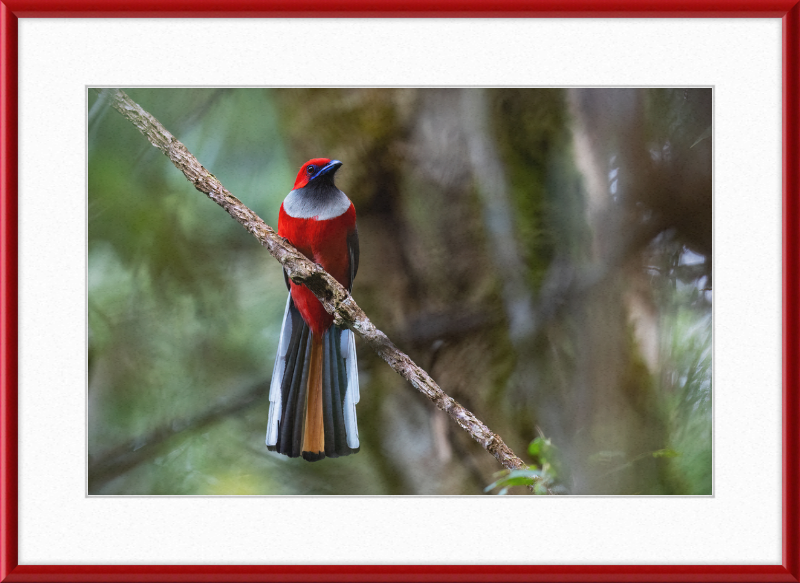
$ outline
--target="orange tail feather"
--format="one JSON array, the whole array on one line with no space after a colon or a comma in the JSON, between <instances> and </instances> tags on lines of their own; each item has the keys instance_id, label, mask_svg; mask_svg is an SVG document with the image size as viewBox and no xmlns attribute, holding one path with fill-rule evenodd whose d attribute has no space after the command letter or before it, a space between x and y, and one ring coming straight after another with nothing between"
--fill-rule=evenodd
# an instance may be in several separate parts
<instances>
[{"instance_id":1,"label":"orange tail feather","mask_svg":"<svg viewBox=\"0 0 800 583\"><path fill-rule=\"evenodd\" d=\"M322 344L323 336L312 332L312 342L309 371L305 425L302 451L315 456L321 453L324 455L325 447L322 389L322 375L323 355Z\"/></svg>"}]
</instances>

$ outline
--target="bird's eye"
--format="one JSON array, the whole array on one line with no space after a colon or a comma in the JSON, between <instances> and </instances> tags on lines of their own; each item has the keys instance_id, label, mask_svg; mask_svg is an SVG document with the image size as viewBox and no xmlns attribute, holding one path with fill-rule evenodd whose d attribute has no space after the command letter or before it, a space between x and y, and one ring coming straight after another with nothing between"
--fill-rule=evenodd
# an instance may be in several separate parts
<instances>
[{"instance_id":1,"label":"bird's eye","mask_svg":"<svg viewBox=\"0 0 800 583\"><path fill-rule=\"evenodd\" d=\"M310 165L308 166L307 166L306 170L309 175L313 174L316 169L314 165Z\"/></svg>"}]
</instances>

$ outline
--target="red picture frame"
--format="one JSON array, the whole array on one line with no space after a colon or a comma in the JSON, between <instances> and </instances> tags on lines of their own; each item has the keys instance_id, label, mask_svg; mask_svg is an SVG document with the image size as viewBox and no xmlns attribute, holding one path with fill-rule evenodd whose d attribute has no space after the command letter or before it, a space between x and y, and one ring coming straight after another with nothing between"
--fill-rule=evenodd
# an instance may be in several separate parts
<instances>
[{"instance_id":1,"label":"red picture frame","mask_svg":"<svg viewBox=\"0 0 800 583\"><path fill-rule=\"evenodd\" d=\"M296 2L236 0L220 3L215 0L139 0L122 7L112 0L10 0L0 3L0 148L0 387L2 403L0 498L0 581L377 581L680 581L800 581L800 336L798 301L800 297L800 204L800 0L703 0L691 3L669 0L501 0L492 4L477 0L427 0L386 0L380 9L367 0L343 0L333 5L319 0L300 0ZM103 565L18 565L18 375L17 265L18 65L18 17L283 17L312 15L316 17L496 17L758 17L783 18L783 553L783 565L482 565L341 565L337 566Z\"/></svg>"}]
</instances>

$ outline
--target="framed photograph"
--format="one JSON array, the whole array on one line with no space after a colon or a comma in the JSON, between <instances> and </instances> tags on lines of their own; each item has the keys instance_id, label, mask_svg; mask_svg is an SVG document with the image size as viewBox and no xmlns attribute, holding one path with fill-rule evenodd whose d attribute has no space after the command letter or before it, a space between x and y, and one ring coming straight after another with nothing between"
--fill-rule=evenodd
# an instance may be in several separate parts
<instances>
[{"instance_id":1,"label":"framed photograph","mask_svg":"<svg viewBox=\"0 0 800 583\"><path fill-rule=\"evenodd\" d=\"M798 224L800 3L630 4L368 7L355 2L329 9L313 5L46 5L11 2L2 5L2 240L2 566L1 581L563 580L800 581L798 381Z\"/></svg>"}]
</instances>

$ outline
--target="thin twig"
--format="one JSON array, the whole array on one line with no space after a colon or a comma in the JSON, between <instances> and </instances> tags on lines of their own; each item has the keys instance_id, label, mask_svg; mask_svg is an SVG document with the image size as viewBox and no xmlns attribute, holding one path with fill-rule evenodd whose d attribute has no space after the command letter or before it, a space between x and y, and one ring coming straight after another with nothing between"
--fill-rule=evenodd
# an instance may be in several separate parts
<instances>
[{"instance_id":1,"label":"thin twig","mask_svg":"<svg viewBox=\"0 0 800 583\"><path fill-rule=\"evenodd\" d=\"M226 189L215 176L203 167L181 142L173 136L153 117L119 89L108 89L101 92L101 98L105 99L128 120L155 146L160 149L197 189L218 204L260 241L273 257L277 259L294 282L306 285L319 299L327 311L333 315L336 323L354 330L398 373L432 401L505 467L510 470L527 467L498 436L473 414L442 391L429 375L393 344L385 334L376 328L346 290L320 266L311 262Z\"/></svg>"}]
</instances>

